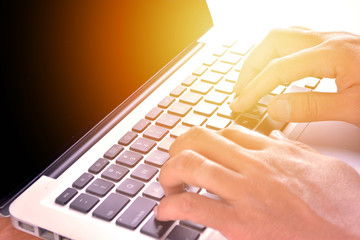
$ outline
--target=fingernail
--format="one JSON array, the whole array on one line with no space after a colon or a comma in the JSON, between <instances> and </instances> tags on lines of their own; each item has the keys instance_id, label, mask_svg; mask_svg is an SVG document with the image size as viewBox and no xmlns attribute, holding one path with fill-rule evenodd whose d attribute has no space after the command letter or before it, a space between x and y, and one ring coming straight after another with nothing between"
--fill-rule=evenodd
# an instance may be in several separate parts
<instances>
[{"instance_id":1,"label":"fingernail","mask_svg":"<svg viewBox=\"0 0 360 240\"><path fill-rule=\"evenodd\" d=\"M242 110L241 104L239 104L239 97L236 97L229 105L232 111L237 112L242 112L243 108Z\"/></svg>"},{"instance_id":2,"label":"fingernail","mask_svg":"<svg viewBox=\"0 0 360 240\"><path fill-rule=\"evenodd\" d=\"M270 116L271 117L275 120L277 120L287 122L291 119L290 118L291 107L288 101L284 99L280 98L276 99L275 99L269 104L268 108L268 112Z\"/></svg>"}]
</instances>

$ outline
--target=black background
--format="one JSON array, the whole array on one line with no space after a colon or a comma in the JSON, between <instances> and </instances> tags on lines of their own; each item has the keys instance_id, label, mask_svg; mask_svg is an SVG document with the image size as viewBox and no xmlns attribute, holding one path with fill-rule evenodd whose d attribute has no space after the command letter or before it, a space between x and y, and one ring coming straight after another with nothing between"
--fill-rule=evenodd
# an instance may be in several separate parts
<instances>
[{"instance_id":1,"label":"black background","mask_svg":"<svg viewBox=\"0 0 360 240\"><path fill-rule=\"evenodd\" d=\"M38 174L52 161L83 134L103 118L185 47L202 34L212 23L204 0L166 0L106 1L36 1L23 1L6 1L1 3L1 59L2 139L1 176L0 205L9 197L8 193ZM14 179L6 179L11 175ZM94 160L100 156L94 156Z\"/></svg>"}]
</instances>

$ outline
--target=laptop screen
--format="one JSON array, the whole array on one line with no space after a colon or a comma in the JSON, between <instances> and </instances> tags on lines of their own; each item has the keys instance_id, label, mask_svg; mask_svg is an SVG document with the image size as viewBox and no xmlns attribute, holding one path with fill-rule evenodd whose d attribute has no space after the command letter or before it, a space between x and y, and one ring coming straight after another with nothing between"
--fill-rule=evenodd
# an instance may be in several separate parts
<instances>
[{"instance_id":1,"label":"laptop screen","mask_svg":"<svg viewBox=\"0 0 360 240\"><path fill-rule=\"evenodd\" d=\"M5 111L3 117L3 150L1 182L6 184L0 190L1 206L10 196L10 192L17 190L42 171L64 151L102 119L187 46L199 37L213 25L205 0L167 0L97 1L27 1L6 1L3 30L2 58L6 68L1 79L3 104Z\"/></svg>"}]
</instances>

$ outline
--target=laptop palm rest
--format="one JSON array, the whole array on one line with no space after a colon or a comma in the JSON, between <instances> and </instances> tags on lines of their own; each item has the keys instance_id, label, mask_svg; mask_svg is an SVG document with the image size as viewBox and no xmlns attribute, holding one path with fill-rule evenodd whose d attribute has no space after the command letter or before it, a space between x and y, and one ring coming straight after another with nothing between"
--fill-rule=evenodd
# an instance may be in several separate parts
<instances>
[{"instance_id":1,"label":"laptop palm rest","mask_svg":"<svg viewBox=\"0 0 360 240\"><path fill-rule=\"evenodd\" d=\"M332 156L338 158L342 160L351 166L360 174L360 128L354 125L345 122L333 121L329 121L325 122L313 122L308 124L307 123L305 129L302 124L297 125L304 130L297 136L291 136L291 138L309 145L318 151L326 155ZM298 132L295 127L294 132Z\"/></svg>"}]
</instances>

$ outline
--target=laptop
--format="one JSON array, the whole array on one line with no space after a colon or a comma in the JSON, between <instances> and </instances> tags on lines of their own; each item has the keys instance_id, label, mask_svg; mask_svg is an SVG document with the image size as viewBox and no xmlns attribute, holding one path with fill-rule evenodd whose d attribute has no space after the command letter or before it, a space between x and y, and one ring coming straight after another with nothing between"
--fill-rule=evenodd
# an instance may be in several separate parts
<instances>
[{"instance_id":1,"label":"laptop","mask_svg":"<svg viewBox=\"0 0 360 240\"><path fill-rule=\"evenodd\" d=\"M276 95L293 91L336 91L334 81L327 79L303 79L286 86L280 86L259 101L249 112L240 115L230 112L228 105L233 96L232 87L237 79L242 63L262 33L260 24L249 32L231 25L237 17L251 16L255 6L246 6L245 1L240 1L240 12L231 6L238 1L192 0L126 1L77 2L71 1L16 2L6 3L3 9L6 17L4 59L7 64L2 84L6 115L4 126L12 131L5 139L6 164L2 168L1 182L5 183L0 192L1 216L10 217L14 227L29 234L45 239L224 239L219 232L190 221L156 222L152 210L164 195L157 179L160 168L169 157L168 150L172 142L191 127L198 125L216 131L235 123L266 134L275 129L281 130L290 138L307 143L325 154L339 157L360 173L360 128L341 122L291 123L277 122L269 118L266 112L267 101ZM204 189L188 186L186 190L213 197Z\"/></svg>"}]
</instances>

